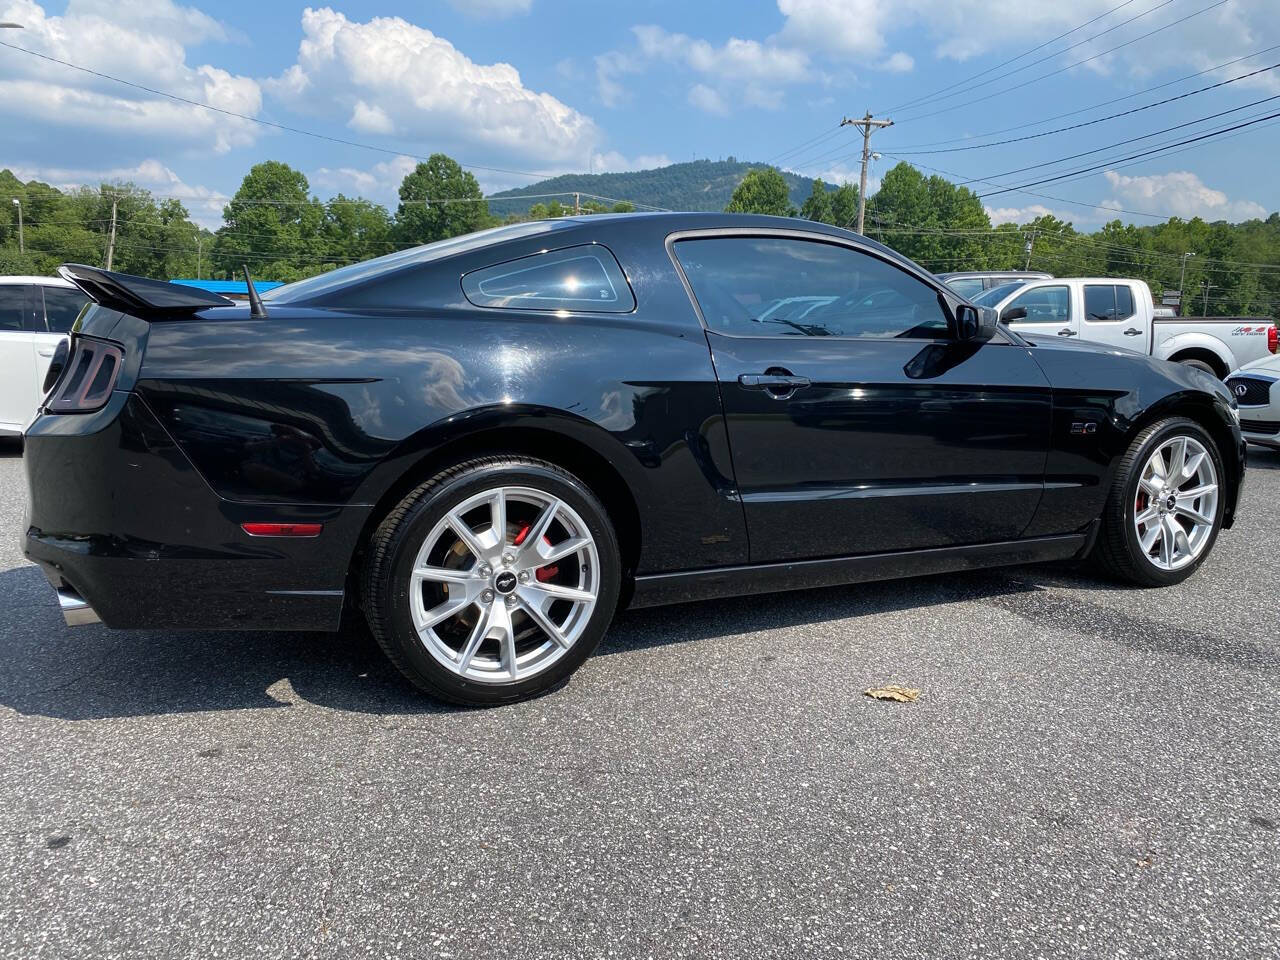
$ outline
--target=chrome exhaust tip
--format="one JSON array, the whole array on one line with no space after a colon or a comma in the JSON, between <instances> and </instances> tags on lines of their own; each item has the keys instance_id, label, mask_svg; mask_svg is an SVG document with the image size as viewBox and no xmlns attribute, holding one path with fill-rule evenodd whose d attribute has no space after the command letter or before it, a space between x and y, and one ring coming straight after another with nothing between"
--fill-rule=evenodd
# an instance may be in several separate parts
<instances>
[{"instance_id":1,"label":"chrome exhaust tip","mask_svg":"<svg viewBox=\"0 0 1280 960\"><path fill-rule=\"evenodd\" d=\"M75 626L100 623L100 618L90 605L77 593L69 587L63 587L56 590L61 610L65 623L69 626Z\"/></svg>"}]
</instances>

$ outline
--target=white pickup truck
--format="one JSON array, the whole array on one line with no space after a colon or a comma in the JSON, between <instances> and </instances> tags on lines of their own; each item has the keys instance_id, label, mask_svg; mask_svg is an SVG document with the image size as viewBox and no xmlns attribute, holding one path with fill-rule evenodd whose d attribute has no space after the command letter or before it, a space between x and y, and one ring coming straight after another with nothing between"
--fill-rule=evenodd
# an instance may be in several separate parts
<instances>
[{"instance_id":1,"label":"white pickup truck","mask_svg":"<svg viewBox=\"0 0 1280 960\"><path fill-rule=\"evenodd\" d=\"M1152 295L1145 281L1108 278L1056 278L992 288L974 298L974 303L995 308L1013 330L1028 334L1052 334L1103 343L1198 367L1221 378L1248 362L1277 352L1276 324L1268 318L1156 318Z\"/></svg>"}]
</instances>

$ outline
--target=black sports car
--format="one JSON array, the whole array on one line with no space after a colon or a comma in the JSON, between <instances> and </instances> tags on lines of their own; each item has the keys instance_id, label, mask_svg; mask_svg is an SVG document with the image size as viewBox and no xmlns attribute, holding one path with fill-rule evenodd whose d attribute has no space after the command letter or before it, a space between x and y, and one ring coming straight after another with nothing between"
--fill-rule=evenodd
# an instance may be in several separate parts
<instances>
[{"instance_id":1,"label":"black sports car","mask_svg":"<svg viewBox=\"0 0 1280 960\"><path fill-rule=\"evenodd\" d=\"M1143 586L1175 583L1192 574L1233 519L1244 471L1244 449L1232 395L1207 374L1133 353L1012 333L913 263L866 238L811 222L752 216L654 214L587 217L511 225L394 254L279 288L246 307L200 291L74 265L61 270L93 299L55 362L41 411L25 433L30 513L24 548L58 590L69 623L99 620L111 627L337 630L345 612L360 612L390 658L422 689L453 702L511 702L559 684L594 650L618 608L1088 555L1113 574Z\"/></svg>"}]
</instances>

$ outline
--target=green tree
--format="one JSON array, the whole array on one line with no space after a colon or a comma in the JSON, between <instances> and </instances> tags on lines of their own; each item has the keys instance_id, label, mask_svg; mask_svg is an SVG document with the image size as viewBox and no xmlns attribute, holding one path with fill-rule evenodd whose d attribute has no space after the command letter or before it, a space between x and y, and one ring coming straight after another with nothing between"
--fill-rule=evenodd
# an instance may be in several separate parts
<instances>
[{"instance_id":1,"label":"green tree","mask_svg":"<svg viewBox=\"0 0 1280 960\"><path fill-rule=\"evenodd\" d=\"M389 213L383 206L362 198L349 198L340 193L325 204L323 231L326 239L327 256L339 262L355 262L389 253L396 249L392 236L392 223Z\"/></svg>"},{"instance_id":2,"label":"green tree","mask_svg":"<svg viewBox=\"0 0 1280 960\"><path fill-rule=\"evenodd\" d=\"M223 209L224 226L217 231L213 262L223 276L237 275L246 263L255 277L287 281L299 278L306 266L329 259L324 233L325 210L320 202L309 195L309 185L305 175L282 162L267 161L251 167L233 198Z\"/></svg>"},{"instance_id":3,"label":"green tree","mask_svg":"<svg viewBox=\"0 0 1280 960\"><path fill-rule=\"evenodd\" d=\"M776 168L768 167L749 170L733 194L724 212L737 213L754 213L786 217L795 216L796 212L790 202L788 185L782 175Z\"/></svg>"},{"instance_id":4,"label":"green tree","mask_svg":"<svg viewBox=\"0 0 1280 960\"><path fill-rule=\"evenodd\" d=\"M800 216L808 220L830 224L835 223L832 201L832 196L822 179L818 178L813 181L812 189L809 197L805 201L800 210Z\"/></svg>"},{"instance_id":5,"label":"green tree","mask_svg":"<svg viewBox=\"0 0 1280 960\"><path fill-rule=\"evenodd\" d=\"M396 213L394 232L399 243L406 245L429 243L481 229L488 222L488 209L476 178L447 155L437 153L430 156L427 162L418 164L404 179L399 189L400 203Z\"/></svg>"},{"instance_id":6,"label":"green tree","mask_svg":"<svg viewBox=\"0 0 1280 960\"><path fill-rule=\"evenodd\" d=\"M832 224L851 230L856 224L858 203L858 188L851 183L845 182L832 195L831 200Z\"/></svg>"}]
</instances>

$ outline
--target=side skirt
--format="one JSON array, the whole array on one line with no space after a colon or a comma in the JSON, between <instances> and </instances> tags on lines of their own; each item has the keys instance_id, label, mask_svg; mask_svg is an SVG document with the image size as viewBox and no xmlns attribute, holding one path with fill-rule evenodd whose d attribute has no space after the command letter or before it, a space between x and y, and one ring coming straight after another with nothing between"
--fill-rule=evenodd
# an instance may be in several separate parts
<instances>
[{"instance_id":1,"label":"side skirt","mask_svg":"<svg viewBox=\"0 0 1280 960\"><path fill-rule=\"evenodd\" d=\"M895 552L826 559L728 567L635 577L635 592L629 606L633 609L681 602L920 576L956 571L1068 559L1079 555L1089 543L1088 533L1064 535L976 545Z\"/></svg>"}]
</instances>

